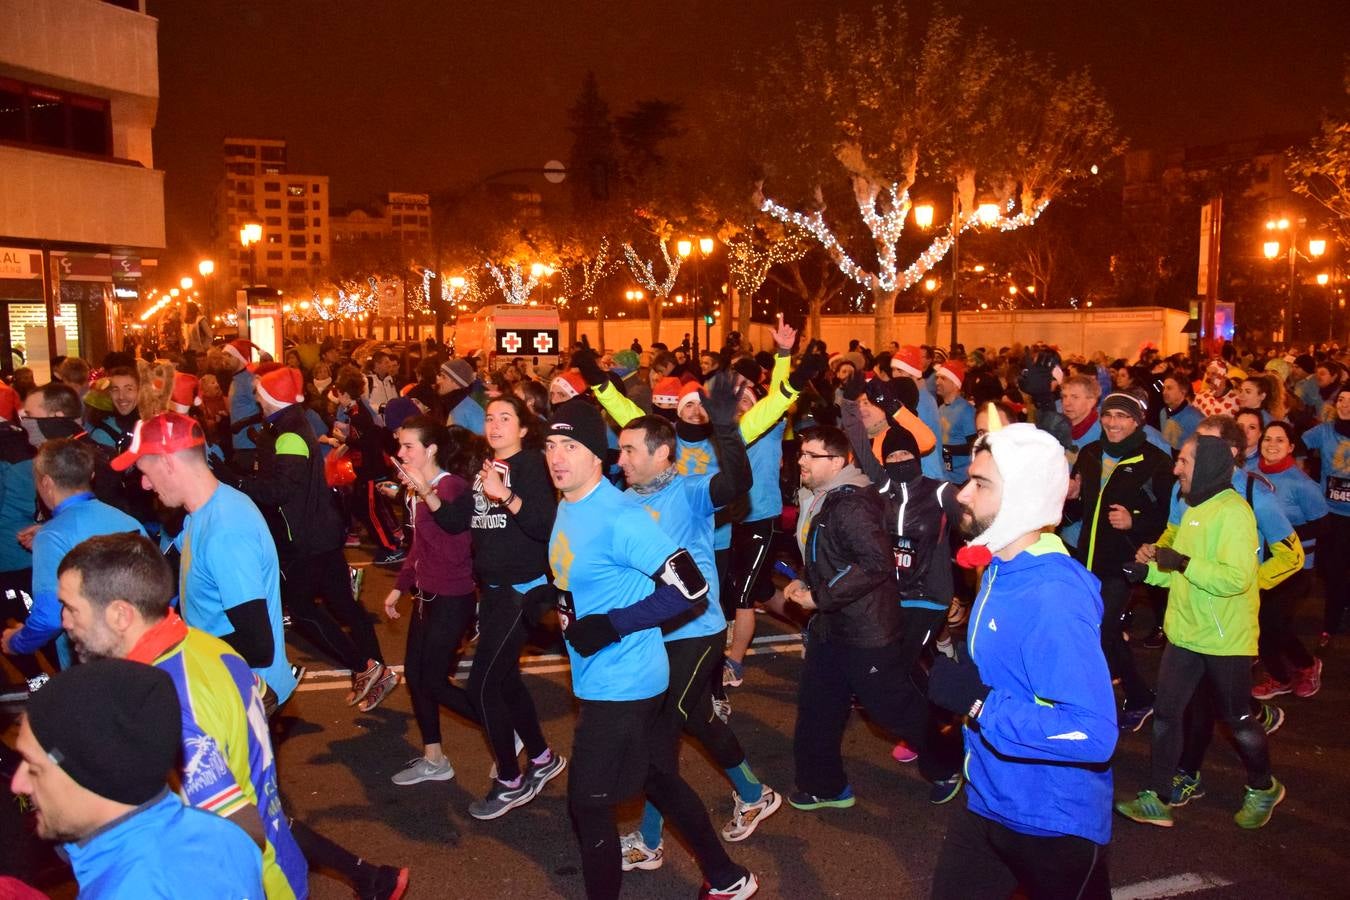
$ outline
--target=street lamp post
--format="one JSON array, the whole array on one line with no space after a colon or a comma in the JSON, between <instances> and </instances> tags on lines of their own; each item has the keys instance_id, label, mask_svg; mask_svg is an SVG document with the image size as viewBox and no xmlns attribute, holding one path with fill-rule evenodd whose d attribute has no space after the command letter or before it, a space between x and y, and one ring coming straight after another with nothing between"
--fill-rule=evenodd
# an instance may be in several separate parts
<instances>
[{"instance_id":1,"label":"street lamp post","mask_svg":"<svg viewBox=\"0 0 1350 900\"><path fill-rule=\"evenodd\" d=\"M1283 318L1284 343L1292 343L1294 337L1296 273L1299 254L1298 235L1307 221L1302 219L1295 223L1286 216L1266 221L1265 227L1271 237L1262 244L1263 255L1269 260L1275 260L1284 249L1287 260L1287 279L1286 302ZM1326 240L1319 238L1310 238L1307 242L1307 259L1311 261L1321 257L1326 251ZM1288 238L1283 241L1277 237L1282 232L1289 232Z\"/></svg>"},{"instance_id":2,"label":"street lamp post","mask_svg":"<svg viewBox=\"0 0 1350 900\"><path fill-rule=\"evenodd\" d=\"M203 281L203 289L205 313L209 318L213 314L214 298L211 290L212 286L211 277L214 273L215 267L214 261L210 259L203 259L198 264L198 269Z\"/></svg>"},{"instance_id":3,"label":"street lamp post","mask_svg":"<svg viewBox=\"0 0 1350 900\"><path fill-rule=\"evenodd\" d=\"M262 238L262 226L258 223L247 223L240 230L240 243L249 253L249 285L256 284L256 245Z\"/></svg>"}]
</instances>

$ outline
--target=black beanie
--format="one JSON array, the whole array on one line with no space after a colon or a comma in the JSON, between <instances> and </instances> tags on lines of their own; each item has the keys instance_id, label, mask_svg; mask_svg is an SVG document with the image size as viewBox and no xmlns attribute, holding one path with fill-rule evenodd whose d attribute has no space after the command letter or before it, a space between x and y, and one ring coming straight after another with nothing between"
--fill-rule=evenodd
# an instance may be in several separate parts
<instances>
[{"instance_id":1,"label":"black beanie","mask_svg":"<svg viewBox=\"0 0 1350 900\"><path fill-rule=\"evenodd\" d=\"M76 783L98 796L120 803L138 806L154 798L165 788L170 771L177 766L182 738L181 707L171 677L153 666L121 659L102 659L76 666L57 675L29 698L26 717L34 736L50 759L62 768Z\"/></svg>"},{"instance_id":2,"label":"black beanie","mask_svg":"<svg viewBox=\"0 0 1350 900\"><path fill-rule=\"evenodd\" d=\"M581 397L576 397L554 406L545 436L561 436L573 439L584 446L603 462L608 452L607 429L599 410Z\"/></svg>"},{"instance_id":3,"label":"black beanie","mask_svg":"<svg viewBox=\"0 0 1350 900\"><path fill-rule=\"evenodd\" d=\"M1114 411L1122 412L1134 419L1141 425L1145 422L1146 406L1145 401L1131 393L1121 392L1113 392L1106 397L1101 406L1101 412Z\"/></svg>"},{"instance_id":4,"label":"black beanie","mask_svg":"<svg viewBox=\"0 0 1350 900\"><path fill-rule=\"evenodd\" d=\"M908 430L897 425L892 425L886 432L882 442L882 463L889 477L894 482L908 483L921 474L921 465L918 445L916 440ZM888 461L891 455L900 452L908 453L908 458L892 462Z\"/></svg>"}]
</instances>

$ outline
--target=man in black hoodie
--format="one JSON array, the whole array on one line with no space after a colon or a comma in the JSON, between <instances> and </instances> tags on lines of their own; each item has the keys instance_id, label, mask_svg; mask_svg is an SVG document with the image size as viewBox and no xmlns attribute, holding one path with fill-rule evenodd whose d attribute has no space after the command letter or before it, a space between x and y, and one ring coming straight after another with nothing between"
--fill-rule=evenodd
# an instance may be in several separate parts
<instances>
[{"instance_id":1,"label":"man in black hoodie","mask_svg":"<svg viewBox=\"0 0 1350 900\"><path fill-rule=\"evenodd\" d=\"M1156 541L1166 526L1172 485L1172 462L1167 454L1147 442L1144 429L1145 401L1134 392L1116 391L1105 398L1100 415L1102 438L1083 447L1075 463L1070 488L1070 515L1083 521L1083 528L1073 555L1100 579L1104 607L1101 633L1104 651L1113 675L1120 678L1125 694L1120 727L1137 732L1152 713L1153 694L1138 671L1123 635L1122 618L1130 600L1131 586L1122 573L1122 566L1132 562L1140 545ZM1072 496L1077 489L1077 510Z\"/></svg>"}]
</instances>

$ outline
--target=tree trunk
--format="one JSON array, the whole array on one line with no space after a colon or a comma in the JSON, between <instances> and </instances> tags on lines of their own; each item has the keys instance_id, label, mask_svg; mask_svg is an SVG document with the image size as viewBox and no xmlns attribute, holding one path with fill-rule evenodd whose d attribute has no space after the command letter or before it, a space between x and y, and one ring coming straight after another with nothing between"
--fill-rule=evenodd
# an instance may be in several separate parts
<instances>
[{"instance_id":1,"label":"tree trunk","mask_svg":"<svg viewBox=\"0 0 1350 900\"><path fill-rule=\"evenodd\" d=\"M743 294L736 292L735 316L736 324L736 329L740 331L743 336L749 333L754 298L753 293Z\"/></svg>"},{"instance_id":2,"label":"tree trunk","mask_svg":"<svg viewBox=\"0 0 1350 900\"><path fill-rule=\"evenodd\" d=\"M605 312L603 306L603 301L601 293L597 292L593 297L595 301L597 326L597 348L602 353L606 351L604 322L605 320Z\"/></svg>"},{"instance_id":3,"label":"tree trunk","mask_svg":"<svg viewBox=\"0 0 1350 900\"><path fill-rule=\"evenodd\" d=\"M662 305L665 298L653 292L648 299L649 320L650 324L651 343L660 342L660 329L662 318Z\"/></svg>"},{"instance_id":4,"label":"tree trunk","mask_svg":"<svg viewBox=\"0 0 1350 900\"><path fill-rule=\"evenodd\" d=\"M938 334L940 315L944 294L937 291L928 292L926 308L925 333L925 343L930 346L939 346Z\"/></svg>"},{"instance_id":5,"label":"tree trunk","mask_svg":"<svg viewBox=\"0 0 1350 900\"><path fill-rule=\"evenodd\" d=\"M822 289L813 294L809 299L808 332L808 336L802 343L803 348L811 339L820 339L822 335L821 319L823 308L828 298L827 292Z\"/></svg>"},{"instance_id":6,"label":"tree trunk","mask_svg":"<svg viewBox=\"0 0 1350 900\"><path fill-rule=\"evenodd\" d=\"M894 290L888 291L882 289L878 286L873 288L872 294L874 303L874 345L872 349L875 354L888 349L893 339L894 322L895 316L894 312L895 302L898 292Z\"/></svg>"},{"instance_id":7,"label":"tree trunk","mask_svg":"<svg viewBox=\"0 0 1350 900\"><path fill-rule=\"evenodd\" d=\"M577 343L577 337L578 321L581 309L580 301L576 299L572 299L568 306L568 324L569 328L568 343L569 348Z\"/></svg>"}]
</instances>

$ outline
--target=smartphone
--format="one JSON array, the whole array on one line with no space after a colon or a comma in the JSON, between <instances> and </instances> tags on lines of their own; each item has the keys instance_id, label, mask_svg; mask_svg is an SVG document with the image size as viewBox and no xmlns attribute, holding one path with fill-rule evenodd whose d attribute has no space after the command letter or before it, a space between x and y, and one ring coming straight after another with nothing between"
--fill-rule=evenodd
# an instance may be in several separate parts
<instances>
[{"instance_id":1,"label":"smartphone","mask_svg":"<svg viewBox=\"0 0 1350 900\"><path fill-rule=\"evenodd\" d=\"M412 481L406 470L401 464L397 457L391 457L392 462L398 472L410 481Z\"/></svg>"}]
</instances>

